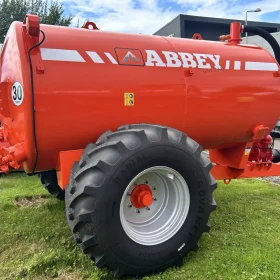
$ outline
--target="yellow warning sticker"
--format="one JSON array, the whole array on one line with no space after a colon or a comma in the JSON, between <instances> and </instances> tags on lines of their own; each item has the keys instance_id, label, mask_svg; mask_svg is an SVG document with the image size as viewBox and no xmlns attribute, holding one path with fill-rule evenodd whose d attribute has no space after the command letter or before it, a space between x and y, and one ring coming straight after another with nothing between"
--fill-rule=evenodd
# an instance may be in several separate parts
<instances>
[{"instance_id":1,"label":"yellow warning sticker","mask_svg":"<svg viewBox=\"0 0 280 280\"><path fill-rule=\"evenodd\" d=\"M134 106L135 102L134 101L134 93L124 93L124 105L127 106Z\"/></svg>"}]
</instances>

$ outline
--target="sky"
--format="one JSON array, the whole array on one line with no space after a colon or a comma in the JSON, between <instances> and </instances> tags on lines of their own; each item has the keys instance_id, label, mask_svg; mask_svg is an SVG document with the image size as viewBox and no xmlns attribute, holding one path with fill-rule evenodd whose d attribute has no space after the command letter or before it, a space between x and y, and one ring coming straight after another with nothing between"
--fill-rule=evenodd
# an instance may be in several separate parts
<instances>
[{"instance_id":1,"label":"sky","mask_svg":"<svg viewBox=\"0 0 280 280\"><path fill-rule=\"evenodd\" d=\"M255 13L248 13L248 20L271 22L280 23L280 0L145 0L75 0L60 0L63 4L65 8L65 14L70 14L74 17L72 23L73 27L77 25L78 19L81 24L89 20L94 22L101 30L133 33L150 34L154 33L173 19L180 14L237 19L245 19L245 14L247 10L261 8L263 12Z\"/></svg>"}]
</instances>

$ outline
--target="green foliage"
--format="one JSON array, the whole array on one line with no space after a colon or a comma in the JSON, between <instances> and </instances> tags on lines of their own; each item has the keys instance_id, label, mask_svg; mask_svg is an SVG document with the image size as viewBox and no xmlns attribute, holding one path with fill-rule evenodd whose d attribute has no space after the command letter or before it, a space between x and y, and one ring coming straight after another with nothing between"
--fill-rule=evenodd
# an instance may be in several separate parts
<instances>
[{"instance_id":1,"label":"green foliage","mask_svg":"<svg viewBox=\"0 0 280 280\"><path fill-rule=\"evenodd\" d=\"M58 1L52 1L50 6L48 10L47 8L47 4L45 4L44 11L41 17L41 21L42 23L52 25L69 26L72 20L72 17L70 16L65 17L63 16L64 12L64 8L63 8L62 4L58 3Z\"/></svg>"},{"instance_id":2,"label":"green foliage","mask_svg":"<svg viewBox=\"0 0 280 280\"><path fill-rule=\"evenodd\" d=\"M253 180L235 180L228 186L220 182L215 194L218 205L218 209L211 216L212 230L208 233L203 235L200 241L200 248L198 252L193 252L185 258L183 266L179 268L173 267L158 275L146 276L143 280L260 280L279 279L280 247L280 188L263 181ZM1 215L0 224L0 279L34 279L38 280L55 279L65 279L78 280L82 279L95 280L112 280L113 278L110 272L106 269L98 270L93 263L83 254L75 243L68 227L65 216L64 202L52 198L41 186L37 177L31 177L21 174L12 174L0 178L0 211ZM16 202L34 196L34 205L27 204L19 207ZM37 198L41 200L39 205L35 203Z\"/></svg>"},{"instance_id":3,"label":"green foliage","mask_svg":"<svg viewBox=\"0 0 280 280\"><path fill-rule=\"evenodd\" d=\"M3 42L6 34L10 26L13 21L22 21L27 13L36 14L40 16L41 23L56 25L69 26L72 20L72 16L64 16L64 9L63 5L56 0L50 2L50 4L48 0L0 0L0 42L4 43Z\"/></svg>"},{"instance_id":4,"label":"green foliage","mask_svg":"<svg viewBox=\"0 0 280 280\"><path fill-rule=\"evenodd\" d=\"M29 5L28 1L16 0L3 0L1 1L0 2L0 42L3 43L6 34L9 28L10 24L14 21L23 21L25 14L27 14L29 10Z\"/></svg>"}]
</instances>

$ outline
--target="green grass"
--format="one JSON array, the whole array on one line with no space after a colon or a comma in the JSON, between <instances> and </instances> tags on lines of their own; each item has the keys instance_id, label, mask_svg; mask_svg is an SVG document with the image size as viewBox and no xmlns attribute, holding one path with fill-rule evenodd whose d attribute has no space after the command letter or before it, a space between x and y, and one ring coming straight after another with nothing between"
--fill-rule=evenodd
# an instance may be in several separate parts
<instances>
[{"instance_id":1,"label":"green grass","mask_svg":"<svg viewBox=\"0 0 280 280\"><path fill-rule=\"evenodd\" d=\"M165 280L208 279L212 280L267 279L275 280L280 279L280 188L265 182L254 180L237 180L227 186L220 182L215 194L219 209L211 216L212 231L208 234L204 234L200 242L200 250L187 256L181 268L172 268L160 274L142 278L154 280L164 279ZM113 279L110 273L106 270L98 270L95 266L80 250L75 244L65 219L64 208L64 203L53 198L41 187L38 178L19 174L15 174L0 178L0 279L80 279L106 280ZM31 200L32 195L36 198Z\"/></svg>"}]
</instances>

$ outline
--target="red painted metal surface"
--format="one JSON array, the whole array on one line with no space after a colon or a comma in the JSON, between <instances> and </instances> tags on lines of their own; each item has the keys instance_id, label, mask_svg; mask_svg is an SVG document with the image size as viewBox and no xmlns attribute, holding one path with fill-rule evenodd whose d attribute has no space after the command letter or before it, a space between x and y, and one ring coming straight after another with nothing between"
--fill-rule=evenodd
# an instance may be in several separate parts
<instances>
[{"instance_id":1,"label":"red painted metal surface","mask_svg":"<svg viewBox=\"0 0 280 280\"><path fill-rule=\"evenodd\" d=\"M67 184L69 184L70 175L73 163L76 161L79 162L83 151L81 148L81 150L61 151L59 154L58 163L56 167L58 180L58 183L61 188L64 189L66 188Z\"/></svg>"},{"instance_id":2,"label":"red painted metal surface","mask_svg":"<svg viewBox=\"0 0 280 280\"><path fill-rule=\"evenodd\" d=\"M39 17L36 15L29 15L31 14L27 15L26 16L23 22L23 23L25 26L26 32L29 36L38 38L40 33L40 26Z\"/></svg>"},{"instance_id":3,"label":"red painted metal surface","mask_svg":"<svg viewBox=\"0 0 280 280\"><path fill-rule=\"evenodd\" d=\"M231 147L227 147L219 149L214 149L209 151L209 155L211 162L221 165L222 165L237 169L243 169L245 168L248 161L248 155L245 154L245 148L251 144L245 142L235 146Z\"/></svg>"},{"instance_id":4,"label":"red painted metal surface","mask_svg":"<svg viewBox=\"0 0 280 280\"><path fill-rule=\"evenodd\" d=\"M233 22L230 26L230 35L229 42L236 43L234 44L239 44L242 40L240 34L242 32L241 25L239 22Z\"/></svg>"},{"instance_id":5,"label":"red painted metal surface","mask_svg":"<svg viewBox=\"0 0 280 280\"><path fill-rule=\"evenodd\" d=\"M26 172L32 172L35 165L36 152L34 143L33 114L34 110L38 157L35 171L47 170L56 168L60 152L83 149L89 142L93 142L105 131L109 129L114 130L123 124L142 123L157 123L181 130L202 145L206 149L214 149L215 158L223 165L247 169L242 150L247 143L253 140L255 128L262 127L271 130L279 118L280 92L279 65L269 53L260 47L237 44L238 35L234 26L230 38L236 38L234 42L214 42L210 41L115 33L84 29L40 25L40 30L44 31L46 38L41 46L31 51L34 79L34 109L32 105L32 95L29 63L27 54L29 49L42 40L42 34L37 37L36 21L33 16L29 25L17 22L12 24L6 38L1 56L0 105L0 117L6 139L11 147L20 144L26 156L22 166ZM15 82L21 83L24 93L24 99L18 107L12 99L12 89ZM260 64L275 65L271 71L254 71L247 67L247 62ZM123 97L132 92L134 99L133 104L126 103ZM236 159L231 149L239 151ZM62 174L63 184L67 181Z\"/></svg>"},{"instance_id":6,"label":"red painted metal surface","mask_svg":"<svg viewBox=\"0 0 280 280\"><path fill-rule=\"evenodd\" d=\"M203 40L203 38L201 34L199 33L195 33L192 38L193 39L199 40Z\"/></svg>"},{"instance_id":7,"label":"red painted metal surface","mask_svg":"<svg viewBox=\"0 0 280 280\"><path fill-rule=\"evenodd\" d=\"M93 22L86 22L82 27L82 28L92 30L99 30L99 29L95 23Z\"/></svg>"}]
</instances>

